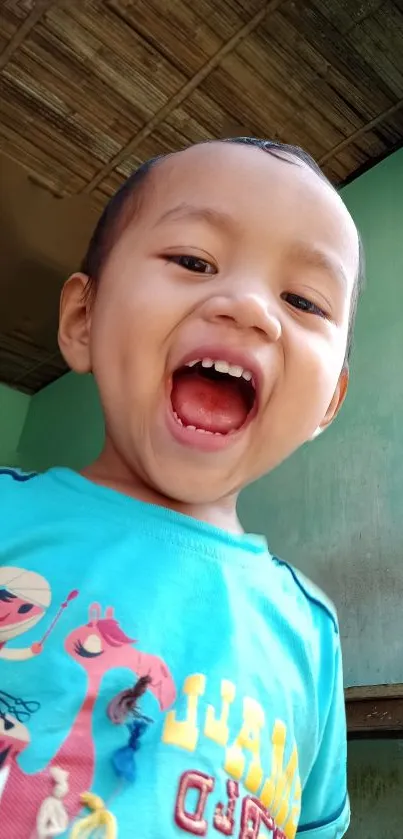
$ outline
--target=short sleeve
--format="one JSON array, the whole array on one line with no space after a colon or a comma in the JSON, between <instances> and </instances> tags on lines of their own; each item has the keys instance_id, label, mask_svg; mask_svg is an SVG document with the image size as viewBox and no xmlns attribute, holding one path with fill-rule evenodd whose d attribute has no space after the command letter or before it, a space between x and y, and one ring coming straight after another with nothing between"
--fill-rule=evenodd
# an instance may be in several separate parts
<instances>
[{"instance_id":1,"label":"short sleeve","mask_svg":"<svg viewBox=\"0 0 403 839\"><path fill-rule=\"evenodd\" d=\"M347 791L347 747L346 724L341 652L338 633L334 660L333 681L333 688L317 755L302 792L302 802L301 813L297 835L304 839L341 839L348 830L350 819L350 809Z\"/></svg>"}]
</instances>

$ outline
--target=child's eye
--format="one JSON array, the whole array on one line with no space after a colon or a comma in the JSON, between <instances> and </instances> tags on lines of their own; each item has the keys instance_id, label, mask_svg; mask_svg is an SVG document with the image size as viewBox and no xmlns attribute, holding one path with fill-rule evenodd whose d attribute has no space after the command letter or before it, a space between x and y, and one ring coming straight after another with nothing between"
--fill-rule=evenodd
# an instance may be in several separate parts
<instances>
[{"instance_id":1,"label":"child's eye","mask_svg":"<svg viewBox=\"0 0 403 839\"><path fill-rule=\"evenodd\" d=\"M288 304L301 311L321 317L327 319L328 316L321 308L311 301L299 295L292 293L285 292L285 293L281 295L283 300L285 300Z\"/></svg>"},{"instance_id":2,"label":"child's eye","mask_svg":"<svg viewBox=\"0 0 403 839\"><path fill-rule=\"evenodd\" d=\"M192 272L204 274L212 274L216 273L216 268L211 263L197 257L189 255L173 255L171 256L167 256L167 261L177 264L187 270Z\"/></svg>"}]
</instances>

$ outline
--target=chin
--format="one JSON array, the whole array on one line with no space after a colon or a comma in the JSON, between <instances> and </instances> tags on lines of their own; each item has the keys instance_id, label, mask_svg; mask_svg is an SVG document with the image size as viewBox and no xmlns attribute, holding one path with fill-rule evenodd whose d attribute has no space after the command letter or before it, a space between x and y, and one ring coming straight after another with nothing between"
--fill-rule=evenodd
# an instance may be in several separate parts
<instances>
[{"instance_id":1,"label":"chin","mask_svg":"<svg viewBox=\"0 0 403 839\"><path fill-rule=\"evenodd\" d=\"M185 469L173 479L168 479L155 481L150 479L148 485L168 502L165 506L169 506L169 501L185 507L196 506L202 506L213 505L229 495L233 494L233 490L224 485L222 481L218 483L210 480L208 474L208 470L205 471L199 468L194 470L190 469ZM179 466L177 471L180 472Z\"/></svg>"},{"instance_id":2,"label":"chin","mask_svg":"<svg viewBox=\"0 0 403 839\"><path fill-rule=\"evenodd\" d=\"M158 491L168 500L185 507L206 506L213 505L229 494L224 489L220 491L218 488L215 493L209 486L209 489L195 488L189 492L189 483L180 485L161 487Z\"/></svg>"}]
</instances>

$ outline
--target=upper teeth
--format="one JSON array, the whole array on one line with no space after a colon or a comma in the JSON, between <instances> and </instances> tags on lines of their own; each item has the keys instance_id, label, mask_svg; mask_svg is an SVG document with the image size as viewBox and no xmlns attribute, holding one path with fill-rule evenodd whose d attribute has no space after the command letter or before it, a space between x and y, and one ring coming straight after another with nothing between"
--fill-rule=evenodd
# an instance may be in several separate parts
<instances>
[{"instance_id":1,"label":"upper teeth","mask_svg":"<svg viewBox=\"0 0 403 839\"><path fill-rule=\"evenodd\" d=\"M201 359L189 361L186 366L192 367L199 363L205 368L214 368L217 372L229 375L238 378L242 377L247 381L251 381L253 377L252 372L240 366L230 364L224 360L217 360L215 361L208 357Z\"/></svg>"}]
</instances>

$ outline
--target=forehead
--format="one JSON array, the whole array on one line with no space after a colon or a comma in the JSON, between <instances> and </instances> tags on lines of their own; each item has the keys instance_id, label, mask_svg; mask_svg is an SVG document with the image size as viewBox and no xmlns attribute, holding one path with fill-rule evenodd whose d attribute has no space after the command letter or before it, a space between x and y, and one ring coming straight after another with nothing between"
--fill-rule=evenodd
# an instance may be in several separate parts
<instances>
[{"instance_id":1,"label":"forehead","mask_svg":"<svg viewBox=\"0 0 403 839\"><path fill-rule=\"evenodd\" d=\"M358 267L358 235L353 221L338 193L303 162L289 156L282 159L259 148L233 143L212 143L192 147L162 160L152 171L145 185L140 224L155 227L173 220L174 216L171 212L177 208L189 206L224 214L233 221L233 229L237 236L245 237L253 235L254 239L271 246L275 238L277 245L287 247L291 242L329 248L344 262L347 273L356 276ZM182 224L186 223L186 211L179 217ZM189 214L188 221L194 221L198 214Z\"/></svg>"}]
</instances>

